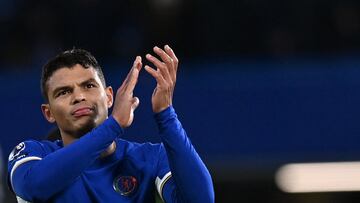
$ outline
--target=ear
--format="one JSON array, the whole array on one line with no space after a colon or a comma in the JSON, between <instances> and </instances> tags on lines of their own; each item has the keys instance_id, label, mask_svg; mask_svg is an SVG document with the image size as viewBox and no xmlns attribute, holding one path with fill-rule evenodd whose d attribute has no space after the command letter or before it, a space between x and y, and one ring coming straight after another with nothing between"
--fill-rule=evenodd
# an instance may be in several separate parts
<instances>
[{"instance_id":1,"label":"ear","mask_svg":"<svg viewBox=\"0 0 360 203\"><path fill-rule=\"evenodd\" d=\"M105 90L107 97L107 104L108 108L112 107L113 103L113 90L111 86L109 86L105 88Z\"/></svg>"},{"instance_id":2,"label":"ear","mask_svg":"<svg viewBox=\"0 0 360 203\"><path fill-rule=\"evenodd\" d=\"M50 108L49 104L42 104L41 107L42 112L44 116L48 122L53 123L55 122L55 119L52 114Z\"/></svg>"}]
</instances>

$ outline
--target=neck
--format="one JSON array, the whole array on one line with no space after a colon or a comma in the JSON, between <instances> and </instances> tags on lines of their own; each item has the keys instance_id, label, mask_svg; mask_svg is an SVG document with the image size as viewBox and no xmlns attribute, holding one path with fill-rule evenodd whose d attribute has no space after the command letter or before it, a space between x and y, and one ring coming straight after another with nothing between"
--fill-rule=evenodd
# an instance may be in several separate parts
<instances>
[{"instance_id":1,"label":"neck","mask_svg":"<svg viewBox=\"0 0 360 203\"><path fill-rule=\"evenodd\" d=\"M61 138L63 142L64 147L72 143L78 139L76 138L75 138L72 136L65 134L67 133L61 132Z\"/></svg>"},{"instance_id":2,"label":"neck","mask_svg":"<svg viewBox=\"0 0 360 203\"><path fill-rule=\"evenodd\" d=\"M114 140L100 155L100 158L102 158L110 155L114 153L116 149L116 144ZM70 144L76 141L77 140L79 139L77 138L75 138L71 136L67 135L66 135L63 133L61 133L61 137L63 142L64 147L65 147Z\"/></svg>"}]
</instances>

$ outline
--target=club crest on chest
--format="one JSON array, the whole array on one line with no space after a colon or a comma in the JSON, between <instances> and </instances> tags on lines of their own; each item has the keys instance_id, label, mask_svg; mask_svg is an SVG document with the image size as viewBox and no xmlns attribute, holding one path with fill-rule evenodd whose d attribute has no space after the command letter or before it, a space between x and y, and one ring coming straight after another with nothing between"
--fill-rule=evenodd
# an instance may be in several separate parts
<instances>
[{"instance_id":1,"label":"club crest on chest","mask_svg":"<svg viewBox=\"0 0 360 203\"><path fill-rule=\"evenodd\" d=\"M113 182L113 187L116 192L124 196L129 196L136 192L138 186L138 182L136 178L133 176L119 176L115 178Z\"/></svg>"}]
</instances>

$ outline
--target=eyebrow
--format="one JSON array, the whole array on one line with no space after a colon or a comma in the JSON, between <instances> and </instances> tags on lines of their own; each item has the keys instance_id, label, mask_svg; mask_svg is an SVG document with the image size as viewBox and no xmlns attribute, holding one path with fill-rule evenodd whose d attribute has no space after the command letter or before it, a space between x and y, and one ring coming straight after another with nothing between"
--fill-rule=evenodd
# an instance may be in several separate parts
<instances>
[{"instance_id":1,"label":"eyebrow","mask_svg":"<svg viewBox=\"0 0 360 203\"><path fill-rule=\"evenodd\" d=\"M87 84L92 82L97 84L98 85L99 85L97 81L93 78L91 78L89 79L84 81L80 83L80 86L83 86Z\"/></svg>"},{"instance_id":2,"label":"eyebrow","mask_svg":"<svg viewBox=\"0 0 360 203\"><path fill-rule=\"evenodd\" d=\"M56 95L59 91L63 90L72 89L72 87L68 85L63 85L65 86L60 86L55 88L52 95L54 97L56 97ZM95 84L98 85L100 84L93 78L89 78L91 79L88 79L80 83L80 86L83 86L91 82L97 83Z\"/></svg>"}]
</instances>

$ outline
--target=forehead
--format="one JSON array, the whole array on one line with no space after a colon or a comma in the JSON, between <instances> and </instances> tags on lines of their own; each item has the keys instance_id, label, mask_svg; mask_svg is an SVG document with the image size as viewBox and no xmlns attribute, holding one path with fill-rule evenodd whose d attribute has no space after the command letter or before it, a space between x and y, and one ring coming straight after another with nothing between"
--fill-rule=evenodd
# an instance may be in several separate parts
<instances>
[{"instance_id":1,"label":"forehead","mask_svg":"<svg viewBox=\"0 0 360 203\"><path fill-rule=\"evenodd\" d=\"M55 71L49 79L47 83L48 88L49 92L50 92L56 88L62 86L67 86L77 84L85 81L91 79L95 79L101 86L101 81L96 70L94 68L90 67L85 69L82 65L78 64L70 68L67 67L61 68Z\"/></svg>"}]
</instances>

